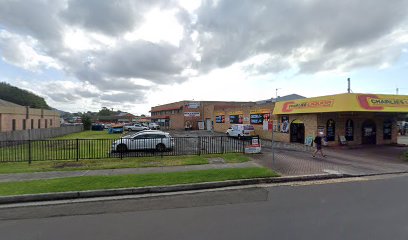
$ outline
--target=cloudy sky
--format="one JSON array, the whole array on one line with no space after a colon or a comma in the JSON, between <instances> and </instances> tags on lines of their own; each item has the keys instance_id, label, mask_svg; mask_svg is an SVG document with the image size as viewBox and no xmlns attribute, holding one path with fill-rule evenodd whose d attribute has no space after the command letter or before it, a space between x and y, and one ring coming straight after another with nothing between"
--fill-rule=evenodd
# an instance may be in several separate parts
<instances>
[{"instance_id":1,"label":"cloudy sky","mask_svg":"<svg viewBox=\"0 0 408 240\"><path fill-rule=\"evenodd\" d=\"M147 113L151 106L187 99L204 100L253 101L274 97L276 87L280 96L295 93L309 97L345 92L347 88L346 78L352 78L352 92L365 92L394 94L399 87L399 94L408 94L408 0L342 0L208 0L85 0L0 0L0 80L42 95L52 107L73 112L99 109L104 106L127 111L137 114Z\"/></svg>"}]
</instances>

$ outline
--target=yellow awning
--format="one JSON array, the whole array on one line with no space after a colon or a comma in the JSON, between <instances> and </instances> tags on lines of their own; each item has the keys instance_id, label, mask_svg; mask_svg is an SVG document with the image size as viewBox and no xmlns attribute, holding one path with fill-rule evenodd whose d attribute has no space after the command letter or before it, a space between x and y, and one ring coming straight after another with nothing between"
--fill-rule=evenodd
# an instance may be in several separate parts
<instances>
[{"instance_id":1,"label":"yellow awning","mask_svg":"<svg viewBox=\"0 0 408 240\"><path fill-rule=\"evenodd\" d=\"M347 93L346 94L342 94L295 100L291 101L277 102L274 109L273 114L294 114L311 113L334 112L385 112L404 113L408 113L408 96L404 95L391 95Z\"/></svg>"}]
</instances>

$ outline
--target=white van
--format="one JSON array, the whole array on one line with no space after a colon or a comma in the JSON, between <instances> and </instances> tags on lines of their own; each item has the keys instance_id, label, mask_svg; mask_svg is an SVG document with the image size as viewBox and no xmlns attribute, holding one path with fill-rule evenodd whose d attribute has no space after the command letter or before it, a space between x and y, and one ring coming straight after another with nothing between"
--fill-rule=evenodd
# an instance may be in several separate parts
<instances>
[{"instance_id":1,"label":"white van","mask_svg":"<svg viewBox=\"0 0 408 240\"><path fill-rule=\"evenodd\" d=\"M228 136L241 138L242 137L247 137L254 136L255 134L255 130L253 126L252 125L236 124L237 125L232 125L226 132L226 133Z\"/></svg>"}]
</instances>

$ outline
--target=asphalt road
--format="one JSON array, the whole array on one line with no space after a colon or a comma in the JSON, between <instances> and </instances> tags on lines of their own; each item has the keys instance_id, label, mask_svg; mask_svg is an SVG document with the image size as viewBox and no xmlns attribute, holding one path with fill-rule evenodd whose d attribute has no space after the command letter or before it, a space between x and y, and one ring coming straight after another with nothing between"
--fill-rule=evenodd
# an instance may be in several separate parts
<instances>
[{"instance_id":1,"label":"asphalt road","mask_svg":"<svg viewBox=\"0 0 408 240\"><path fill-rule=\"evenodd\" d=\"M0 238L9 240L40 239L99 239L178 239L318 239L407 239L408 233L408 174L399 176L353 181L296 185L252 187L248 188L167 196L145 199L126 199L79 203L66 203L58 205L0 209Z\"/></svg>"}]
</instances>

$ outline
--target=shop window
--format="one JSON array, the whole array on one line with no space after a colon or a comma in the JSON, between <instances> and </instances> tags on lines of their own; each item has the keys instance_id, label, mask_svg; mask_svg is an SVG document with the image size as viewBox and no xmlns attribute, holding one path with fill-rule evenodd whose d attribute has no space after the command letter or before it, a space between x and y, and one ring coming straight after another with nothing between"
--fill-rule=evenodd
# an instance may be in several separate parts
<instances>
[{"instance_id":1,"label":"shop window","mask_svg":"<svg viewBox=\"0 0 408 240\"><path fill-rule=\"evenodd\" d=\"M243 115L230 115L229 117L230 123L235 124L242 124L243 122Z\"/></svg>"},{"instance_id":2,"label":"shop window","mask_svg":"<svg viewBox=\"0 0 408 240\"><path fill-rule=\"evenodd\" d=\"M26 119L24 119L23 118L22 123L23 130L26 130Z\"/></svg>"},{"instance_id":3,"label":"shop window","mask_svg":"<svg viewBox=\"0 0 408 240\"><path fill-rule=\"evenodd\" d=\"M385 122L384 120L383 127L383 138L384 140L388 140L392 139L392 121L390 120L386 120Z\"/></svg>"},{"instance_id":4,"label":"shop window","mask_svg":"<svg viewBox=\"0 0 408 240\"><path fill-rule=\"evenodd\" d=\"M223 115L218 115L220 116L216 116L216 123L225 123L225 116Z\"/></svg>"},{"instance_id":5,"label":"shop window","mask_svg":"<svg viewBox=\"0 0 408 240\"><path fill-rule=\"evenodd\" d=\"M38 119L38 129L42 128L41 127L41 119Z\"/></svg>"},{"instance_id":6,"label":"shop window","mask_svg":"<svg viewBox=\"0 0 408 240\"><path fill-rule=\"evenodd\" d=\"M326 133L327 135L326 134L327 141L335 141L335 121L333 119L329 119L327 122L326 129Z\"/></svg>"},{"instance_id":7,"label":"shop window","mask_svg":"<svg viewBox=\"0 0 408 240\"><path fill-rule=\"evenodd\" d=\"M353 120L349 119L346 121L345 128L345 137L347 141L354 141L354 124Z\"/></svg>"},{"instance_id":8,"label":"shop window","mask_svg":"<svg viewBox=\"0 0 408 240\"><path fill-rule=\"evenodd\" d=\"M260 113L258 114L250 114L250 123L253 124L263 124L264 121L269 121L270 117L270 113Z\"/></svg>"},{"instance_id":9,"label":"shop window","mask_svg":"<svg viewBox=\"0 0 408 240\"><path fill-rule=\"evenodd\" d=\"M34 119L31 119L31 124L30 129L34 129Z\"/></svg>"},{"instance_id":10,"label":"shop window","mask_svg":"<svg viewBox=\"0 0 408 240\"><path fill-rule=\"evenodd\" d=\"M12 119L12 131L15 131L16 129L16 119Z\"/></svg>"}]
</instances>

